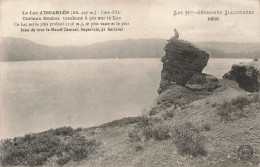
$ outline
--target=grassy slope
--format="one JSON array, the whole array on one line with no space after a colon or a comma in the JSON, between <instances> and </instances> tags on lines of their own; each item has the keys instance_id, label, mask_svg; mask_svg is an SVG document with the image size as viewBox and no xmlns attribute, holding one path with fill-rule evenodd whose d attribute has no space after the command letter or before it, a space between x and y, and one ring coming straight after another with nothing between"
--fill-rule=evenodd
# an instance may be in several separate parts
<instances>
[{"instance_id":1,"label":"grassy slope","mask_svg":"<svg viewBox=\"0 0 260 167\"><path fill-rule=\"evenodd\" d=\"M84 130L76 132L88 139L94 139L100 143L98 147L84 159L79 161L70 161L64 166L85 166L83 167L116 166L120 167L123 166L170 166L183 166L187 167L192 166L202 167L207 166L234 166L238 167L247 166L258 166L260 157L260 106L259 101L244 106L243 110L246 116L240 117L233 120L226 121L221 119L217 113L217 109L224 100L229 100L239 96L248 96L250 94L238 88L236 84L230 81L222 80L221 83L222 87L211 93L202 92L200 93L183 92L183 88L177 87L170 89L160 95L159 96L152 107L156 114L147 117L162 118L166 110L174 112L174 116L166 120L162 119L164 124L169 126L171 138L159 141L154 139L144 140L140 142L130 141L129 136L129 132L137 127L137 123L141 117L133 118L128 118L92 128L82 129ZM185 122L190 122L200 130L200 134L205 137L205 148L207 152L206 156L193 157L188 155L181 156L173 141L174 137L173 128ZM254 155L249 162L242 162L237 155L237 148L243 144L250 144L254 149ZM48 159L44 166L58 166L56 162L57 158L54 156ZM166 97L173 97L172 101L162 100ZM206 123L210 129L205 130ZM141 149L136 150L136 146L140 146ZM176 100L180 103L175 104ZM180 93L181 96L175 95Z\"/></svg>"},{"instance_id":2,"label":"grassy slope","mask_svg":"<svg viewBox=\"0 0 260 167\"><path fill-rule=\"evenodd\" d=\"M154 140L150 140L140 143L143 149L139 151L135 151L135 142L129 141L128 133L137 124L132 124L112 127L87 129L80 133L89 138L94 138L102 142L99 149L88 158L80 162L71 162L66 165L69 166L201 166L257 166L259 162L260 154L260 109L259 102L253 103L244 107L244 111L248 111L245 117L237 118L236 120L228 121L223 121L216 113L218 104L225 100L231 99L238 96L248 95L248 93L238 88L233 82L227 81L222 81L222 88L220 88L212 94L207 96L202 95L201 98L182 108L178 107L174 111L175 116L171 119L165 121L171 128L178 124L191 121L193 124L201 129L201 134L205 136L206 140L206 146L207 156L193 157L187 155L181 156L173 143L173 139L158 141ZM250 144L254 149L254 156L249 162L242 162L237 155L237 148L243 144ZM210 130L208 131L202 129L206 122L210 127ZM162 110L157 114L152 117L162 117L163 108ZM165 110L173 109L173 106L171 106Z\"/></svg>"}]
</instances>

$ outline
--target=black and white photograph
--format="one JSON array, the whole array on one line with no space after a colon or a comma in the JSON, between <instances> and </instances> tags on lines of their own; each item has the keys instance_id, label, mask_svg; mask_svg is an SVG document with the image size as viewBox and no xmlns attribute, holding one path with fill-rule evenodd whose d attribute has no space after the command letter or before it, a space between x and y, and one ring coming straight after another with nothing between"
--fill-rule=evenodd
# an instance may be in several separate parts
<instances>
[{"instance_id":1,"label":"black and white photograph","mask_svg":"<svg viewBox=\"0 0 260 167\"><path fill-rule=\"evenodd\" d=\"M0 124L0 167L32 167L36 166L49 167L219 167L260 167L260 47L260 0L85 0L0 0Z\"/></svg>"}]
</instances>

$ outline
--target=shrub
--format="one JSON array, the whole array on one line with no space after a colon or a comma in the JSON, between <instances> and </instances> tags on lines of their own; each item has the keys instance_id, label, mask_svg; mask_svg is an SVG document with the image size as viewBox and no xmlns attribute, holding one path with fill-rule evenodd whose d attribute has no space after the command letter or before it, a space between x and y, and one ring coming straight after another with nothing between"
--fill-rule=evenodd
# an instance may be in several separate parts
<instances>
[{"instance_id":1,"label":"shrub","mask_svg":"<svg viewBox=\"0 0 260 167\"><path fill-rule=\"evenodd\" d=\"M71 160L75 161L79 161L88 157L89 154L95 150L95 148L100 144L95 141L97 140L87 140L84 136L76 135L71 138L71 139L68 143L64 145L64 149L62 150L61 151L65 154L58 154L61 156L59 156L60 158L56 161L58 165L63 165L70 161Z\"/></svg>"},{"instance_id":2,"label":"shrub","mask_svg":"<svg viewBox=\"0 0 260 167\"><path fill-rule=\"evenodd\" d=\"M24 143L25 142L29 142L33 140L34 138L35 140L35 135L32 134L32 133L28 133L30 134L26 134L23 138Z\"/></svg>"},{"instance_id":3,"label":"shrub","mask_svg":"<svg viewBox=\"0 0 260 167\"><path fill-rule=\"evenodd\" d=\"M77 161L81 160L88 157L89 152L92 152L97 145L96 141L94 140L88 140L83 136L75 135L77 136L73 136L71 140L65 146L65 150L67 155L69 155L69 158L70 156L72 160Z\"/></svg>"},{"instance_id":4,"label":"shrub","mask_svg":"<svg viewBox=\"0 0 260 167\"><path fill-rule=\"evenodd\" d=\"M114 127L119 126L124 126L126 125L138 123L141 119L143 117L138 116L136 117L131 117L123 118L119 120L115 120L111 122L109 122L100 126L100 128Z\"/></svg>"},{"instance_id":5,"label":"shrub","mask_svg":"<svg viewBox=\"0 0 260 167\"><path fill-rule=\"evenodd\" d=\"M174 117L174 110L166 110L164 114L162 115L165 121L166 120Z\"/></svg>"},{"instance_id":6,"label":"shrub","mask_svg":"<svg viewBox=\"0 0 260 167\"><path fill-rule=\"evenodd\" d=\"M58 128L54 130L54 134L60 136L58 135L67 136L73 136L75 134L75 130L73 128L69 127L62 127Z\"/></svg>"},{"instance_id":7,"label":"shrub","mask_svg":"<svg viewBox=\"0 0 260 167\"><path fill-rule=\"evenodd\" d=\"M159 118L149 117L144 116L142 117L141 118L137 124L140 128L150 126L152 126L156 123L161 122L163 121Z\"/></svg>"},{"instance_id":8,"label":"shrub","mask_svg":"<svg viewBox=\"0 0 260 167\"><path fill-rule=\"evenodd\" d=\"M193 127L191 123L187 123L185 124L175 128L173 133L175 138L174 143L175 144L177 148L179 153L182 155L188 154L193 156L194 157L201 156L205 156L207 152L206 151L204 145L204 138L200 133L200 132L197 128Z\"/></svg>"},{"instance_id":9,"label":"shrub","mask_svg":"<svg viewBox=\"0 0 260 167\"><path fill-rule=\"evenodd\" d=\"M150 116L156 115L158 113L155 108L152 108L149 113Z\"/></svg>"},{"instance_id":10,"label":"shrub","mask_svg":"<svg viewBox=\"0 0 260 167\"><path fill-rule=\"evenodd\" d=\"M23 137L17 137L12 140L12 139L3 140L0 144L0 161L2 166L35 166L44 165L47 160L55 155L59 158L57 162L59 164L64 164L71 160L77 161L87 157L96 147L98 145L96 141L92 140L87 140L85 137L77 135L71 135L77 133L72 128L68 127L63 127L55 130L51 130L36 134L28 134ZM66 136L62 138L61 136Z\"/></svg>"},{"instance_id":11,"label":"shrub","mask_svg":"<svg viewBox=\"0 0 260 167\"><path fill-rule=\"evenodd\" d=\"M77 128L76 131L78 132L83 131L83 128Z\"/></svg>"},{"instance_id":12,"label":"shrub","mask_svg":"<svg viewBox=\"0 0 260 167\"><path fill-rule=\"evenodd\" d=\"M48 156L45 154L34 154L36 155L32 155L29 159L28 157L28 165L31 166L39 166L44 165L44 162L47 161Z\"/></svg>"},{"instance_id":13,"label":"shrub","mask_svg":"<svg viewBox=\"0 0 260 167\"><path fill-rule=\"evenodd\" d=\"M249 105L251 102L247 97L243 96L238 96L240 97L237 97L231 100L232 105L236 106L236 108L242 109L245 105Z\"/></svg>"},{"instance_id":14,"label":"shrub","mask_svg":"<svg viewBox=\"0 0 260 167\"><path fill-rule=\"evenodd\" d=\"M137 129L133 129L135 130L131 130L128 134L128 138L129 137L131 141L136 142L141 141L141 136L138 130Z\"/></svg>"},{"instance_id":15,"label":"shrub","mask_svg":"<svg viewBox=\"0 0 260 167\"><path fill-rule=\"evenodd\" d=\"M56 161L58 165L61 165L62 166L69 162L71 159L69 156L65 156L65 157L60 158Z\"/></svg>"},{"instance_id":16,"label":"shrub","mask_svg":"<svg viewBox=\"0 0 260 167\"><path fill-rule=\"evenodd\" d=\"M230 120L231 115L230 115L233 111L234 113L235 108L231 105L232 104L226 101L224 101L224 103L219 105L217 112L217 113L220 117L221 119L226 120Z\"/></svg>"},{"instance_id":17,"label":"shrub","mask_svg":"<svg viewBox=\"0 0 260 167\"><path fill-rule=\"evenodd\" d=\"M192 106L190 105L182 105L181 108L181 110L184 110Z\"/></svg>"},{"instance_id":18,"label":"shrub","mask_svg":"<svg viewBox=\"0 0 260 167\"><path fill-rule=\"evenodd\" d=\"M215 107L217 106L217 103L214 103L210 106Z\"/></svg>"},{"instance_id":19,"label":"shrub","mask_svg":"<svg viewBox=\"0 0 260 167\"><path fill-rule=\"evenodd\" d=\"M170 138L170 133L169 135L170 130L169 130L168 126L167 126L163 124L157 124L159 125L149 126L148 126L142 129L142 133L146 140L148 140L152 138L154 138L156 140L165 140Z\"/></svg>"},{"instance_id":20,"label":"shrub","mask_svg":"<svg viewBox=\"0 0 260 167\"><path fill-rule=\"evenodd\" d=\"M154 128L153 130L152 126L148 126L144 127L140 130L142 130L142 135L146 138L144 139L148 140L154 137Z\"/></svg>"},{"instance_id":21,"label":"shrub","mask_svg":"<svg viewBox=\"0 0 260 167\"><path fill-rule=\"evenodd\" d=\"M252 103L254 103L258 102L259 103L260 102L260 98L259 93L254 93L250 95Z\"/></svg>"},{"instance_id":22,"label":"shrub","mask_svg":"<svg viewBox=\"0 0 260 167\"><path fill-rule=\"evenodd\" d=\"M136 152L143 150L143 146L139 143L137 143L134 147Z\"/></svg>"},{"instance_id":23,"label":"shrub","mask_svg":"<svg viewBox=\"0 0 260 167\"><path fill-rule=\"evenodd\" d=\"M211 129L211 125L207 122L208 123L203 124L203 128L205 131L209 131Z\"/></svg>"},{"instance_id":24,"label":"shrub","mask_svg":"<svg viewBox=\"0 0 260 167\"><path fill-rule=\"evenodd\" d=\"M245 116L244 110L243 110L245 106L251 104L252 102L253 101L249 98L245 96L239 96L232 99L230 100L232 101L225 101L221 104L218 106L217 113L221 118L222 119L227 121L235 118L239 118Z\"/></svg>"},{"instance_id":25,"label":"shrub","mask_svg":"<svg viewBox=\"0 0 260 167\"><path fill-rule=\"evenodd\" d=\"M129 138L133 141L141 141L142 137L146 138L144 139L147 140L153 138L156 140L165 140L169 138L170 138L169 131L170 133L169 127L165 124L163 123L161 119L157 118L147 117L142 117L142 119L138 122L137 126L138 125L134 131L130 131L129 134Z\"/></svg>"},{"instance_id":26,"label":"shrub","mask_svg":"<svg viewBox=\"0 0 260 167\"><path fill-rule=\"evenodd\" d=\"M54 155L56 150L62 141L56 136L54 136L50 133L41 133L39 134L28 134L23 137L16 138L13 140L9 139L4 141L1 145L1 164L4 166L8 166L21 165L32 166L43 165L47 159L48 158Z\"/></svg>"},{"instance_id":27,"label":"shrub","mask_svg":"<svg viewBox=\"0 0 260 167\"><path fill-rule=\"evenodd\" d=\"M164 124L158 124L154 126L154 134L153 134L155 139L158 140L165 140L170 138L170 133L169 135L170 130L168 126Z\"/></svg>"}]
</instances>

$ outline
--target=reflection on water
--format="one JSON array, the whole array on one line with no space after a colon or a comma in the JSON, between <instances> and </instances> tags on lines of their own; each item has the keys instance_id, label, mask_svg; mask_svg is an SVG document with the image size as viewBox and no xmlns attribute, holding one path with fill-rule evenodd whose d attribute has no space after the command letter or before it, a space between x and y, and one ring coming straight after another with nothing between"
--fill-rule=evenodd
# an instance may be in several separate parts
<instances>
[{"instance_id":1,"label":"reflection on water","mask_svg":"<svg viewBox=\"0 0 260 167\"><path fill-rule=\"evenodd\" d=\"M31 132L37 132L61 126L86 127L97 125L127 116L134 116L139 115L144 107L153 102L158 93L156 93L160 80L160 72L162 68L162 64L159 59L101 59L97 60L65 60L43 61L9 62L1 62L2 92L2 113L3 117L2 124L2 133L4 137L12 137L22 135ZM224 73L229 70L232 64L235 62L245 61L240 59L210 59L207 66L204 71L221 78Z\"/></svg>"}]
</instances>

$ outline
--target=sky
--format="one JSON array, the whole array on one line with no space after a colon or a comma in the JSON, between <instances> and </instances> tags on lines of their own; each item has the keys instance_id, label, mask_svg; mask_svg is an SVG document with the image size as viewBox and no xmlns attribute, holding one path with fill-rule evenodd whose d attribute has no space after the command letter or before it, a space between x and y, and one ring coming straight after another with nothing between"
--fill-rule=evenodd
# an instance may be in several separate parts
<instances>
[{"instance_id":1,"label":"sky","mask_svg":"<svg viewBox=\"0 0 260 167\"><path fill-rule=\"evenodd\" d=\"M64 45L85 45L112 40L137 39L162 38L167 39L174 35L173 29L176 28L180 35L180 39L186 40L192 42L218 41L219 42L260 42L260 13L259 0L216 0L212 1L208 0L146 0L90 0L86 1L80 0L49 0L45 1L39 0L1 0L1 37L13 37L24 38L41 44L57 46ZM123 32L101 32L103 33L92 32L21 32L19 27L14 26L14 22L22 22L22 11L40 11L43 10L76 10L81 11L98 10L119 10L122 12L121 17L131 25L125 27ZM248 15L218 15L220 21L208 21L208 15L177 16L173 16L173 11L184 11L186 10L197 11L199 10L220 11L230 10L235 11L240 10L247 11L254 11L254 14Z\"/></svg>"}]
</instances>

